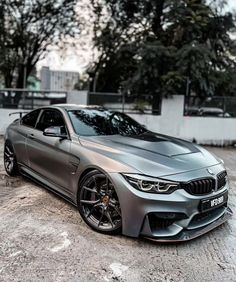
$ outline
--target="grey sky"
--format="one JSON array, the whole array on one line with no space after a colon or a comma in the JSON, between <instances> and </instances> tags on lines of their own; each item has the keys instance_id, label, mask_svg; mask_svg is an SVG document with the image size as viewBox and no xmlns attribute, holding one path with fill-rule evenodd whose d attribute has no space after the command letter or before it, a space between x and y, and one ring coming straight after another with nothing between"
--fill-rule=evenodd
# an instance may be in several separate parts
<instances>
[{"instance_id":1,"label":"grey sky","mask_svg":"<svg viewBox=\"0 0 236 282\"><path fill-rule=\"evenodd\" d=\"M236 9L236 0L228 0L229 6L228 8L229 10Z\"/></svg>"}]
</instances>

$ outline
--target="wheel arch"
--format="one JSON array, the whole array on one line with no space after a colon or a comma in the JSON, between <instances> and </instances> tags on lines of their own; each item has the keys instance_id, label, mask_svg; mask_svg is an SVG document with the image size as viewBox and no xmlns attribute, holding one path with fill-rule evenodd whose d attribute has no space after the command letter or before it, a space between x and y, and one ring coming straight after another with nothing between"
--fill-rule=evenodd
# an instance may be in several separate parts
<instances>
[{"instance_id":1,"label":"wheel arch","mask_svg":"<svg viewBox=\"0 0 236 282\"><path fill-rule=\"evenodd\" d=\"M79 176L77 184L76 199L76 204L78 204L78 199L79 187L81 182L85 176L86 175L90 172L93 171L98 171L107 175L110 180L113 184L114 188L117 194L117 189L108 173L103 169L99 167L93 166L92 167L88 167L85 169L83 171ZM118 197L118 194L117 195Z\"/></svg>"},{"instance_id":2,"label":"wheel arch","mask_svg":"<svg viewBox=\"0 0 236 282\"><path fill-rule=\"evenodd\" d=\"M78 196L80 184L83 179L85 176L86 175L90 172L94 170L99 170L95 167L89 167L84 170L83 171L79 176L77 185L76 198L76 205L78 205Z\"/></svg>"}]
</instances>

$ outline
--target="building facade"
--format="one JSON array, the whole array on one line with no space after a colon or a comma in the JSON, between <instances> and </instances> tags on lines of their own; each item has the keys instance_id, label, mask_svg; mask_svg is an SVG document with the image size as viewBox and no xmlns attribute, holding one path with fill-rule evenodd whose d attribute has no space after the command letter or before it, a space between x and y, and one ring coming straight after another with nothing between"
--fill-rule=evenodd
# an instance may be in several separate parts
<instances>
[{"instance_id":1,"label":"building facade","mask_svg":"<svg viewBox=\"0 0 236 282\"><path fill-rule=\"evenodd\" d=\"M60 91L71 91L73 90L76 83L78 83L79 79L79 74L78 72L64 71L50 70L50 68L48 67L42 67L41 71L40 72L41 86L41 90Z\"/></svg>"}]
</instances>

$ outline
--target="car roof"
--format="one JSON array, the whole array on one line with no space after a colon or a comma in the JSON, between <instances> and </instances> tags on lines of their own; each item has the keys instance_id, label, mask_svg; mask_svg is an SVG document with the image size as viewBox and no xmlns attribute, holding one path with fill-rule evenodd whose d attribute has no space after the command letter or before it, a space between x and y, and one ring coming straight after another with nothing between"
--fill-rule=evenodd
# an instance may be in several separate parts
<instances>
[{"instance_id":1,"label":"car roof","mask_svg":"<svg viewBox=\"0 0 236 282\"><path fill-rule=\"evenodd\" d=\"M73 104L56 104L49 106L52 108L60 108L68 111L73 110L87 109L96 110L108 110L103 107L98 105L89 105ZM42 107L45 108L49 108L47 107Z\"/></svg>"}]
</instances>

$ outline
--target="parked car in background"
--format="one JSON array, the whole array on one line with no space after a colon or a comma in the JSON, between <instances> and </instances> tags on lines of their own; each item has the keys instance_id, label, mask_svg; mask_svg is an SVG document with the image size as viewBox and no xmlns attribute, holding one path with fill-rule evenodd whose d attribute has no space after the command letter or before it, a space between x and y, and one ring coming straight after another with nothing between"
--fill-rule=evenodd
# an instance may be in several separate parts
<instances>
[{"instance_id":1,"label":"parked car in background","mask_svg":"<svg viewBox=\"0 0 236 282\"><path fill-rule=\"evenodd\" d=\"M200 146L186 141L152 132L148 130L125 114L111 111L95 106L83 106L63 104L36 109L12 123L8 128L5 135L4 162L6 171L9 175L14 176L20 173L38 182L47 188L53 191L76 206L85 222L94 230L107 234L113 234L122 233L127 236L136 237L142 236L153 240L166 241L180 241L189 240L201 235L217 227L227 220L232 214L228 204L228 197L229 183L227 173L222 161Z\"/></svg>"},{"instance_id":2,"label":"parked car in background","mask_svg":"<svg viewBox=\"0 0 236 282\"><path fill-rule=\"evenodd\" d=\"M194 116L211 117L231 117L231 114L227 112L224 112L224 110L220 108L212 107L198 107L194 106L196 107L188 107L185 111L185 116Z\"/></svg>"},{"instance_id":3,"label":"parked car in background","mask_svg":"<svg viewBox=\"0 0 236 282\"><path fill-rule=\"evenodd\" d=\"M223 110L219 108L207 107L200 107L198 111L200 116L209 117L231 117L231 115Z\"/></svg>"}]
</instances>

